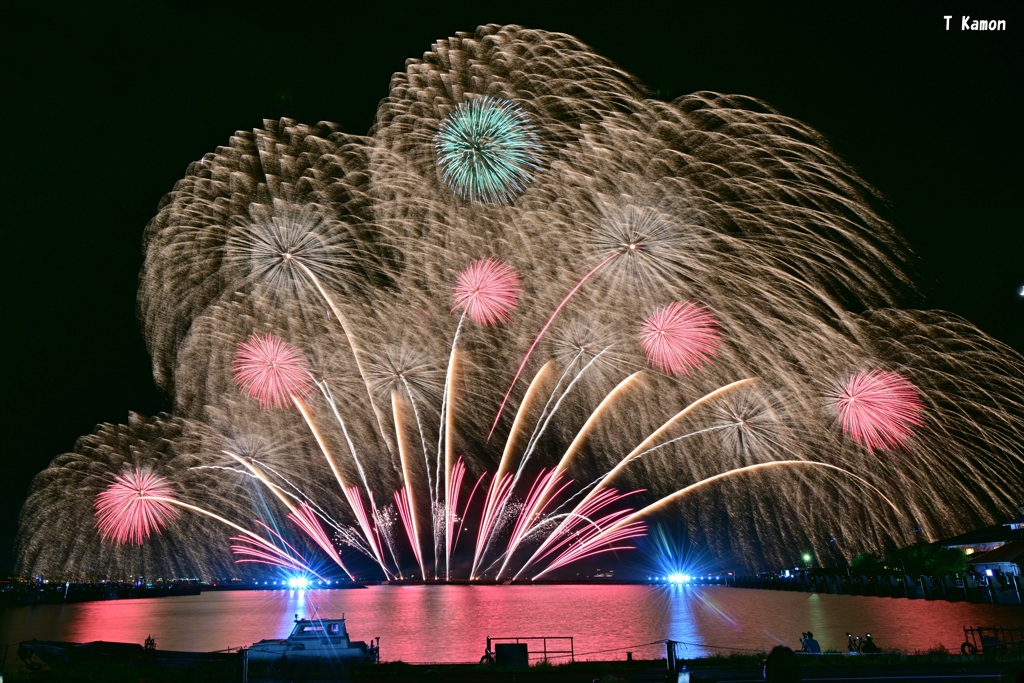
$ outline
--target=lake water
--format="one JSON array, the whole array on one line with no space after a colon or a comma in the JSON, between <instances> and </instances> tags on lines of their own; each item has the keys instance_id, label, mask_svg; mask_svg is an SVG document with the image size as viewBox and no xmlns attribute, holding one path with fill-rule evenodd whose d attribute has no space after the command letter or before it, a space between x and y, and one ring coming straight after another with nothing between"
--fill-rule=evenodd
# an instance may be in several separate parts
<instances>
[{"instance_id":1,"label":"lake water","mask_svg":"<svg viewBox=\"0 0 1024 683\"><path fill-rule=\"evenodd\" d=\"M152 634L159 649L208 651L247 645L264 638L285 637L295 616L346 614L351 638L368 641L379 635L382 660L414 662L476 662L484 652L486 637L572 636L576 659L624 659L628 651L637 659L665 656L665 638L687 643L681 654L687 657L743 650L766 650L779 643L798 648L800 632L812 630L824 649L845 649L847 631L860 634L870 631L880 647L922 651L939 645L956 649L964 639L963 626L1024 626L1024 611L1021 607L743 589L715 586L589 585L497 586L376 586L361 590L333 590L208 592L198 596L113 601L0 609L0 643L11 643L10 662L19 641L33 638L78 641L104 640L140 643ZM529 641L531 657L539 650L539 641Z\"/></svg>"}]
</instances>

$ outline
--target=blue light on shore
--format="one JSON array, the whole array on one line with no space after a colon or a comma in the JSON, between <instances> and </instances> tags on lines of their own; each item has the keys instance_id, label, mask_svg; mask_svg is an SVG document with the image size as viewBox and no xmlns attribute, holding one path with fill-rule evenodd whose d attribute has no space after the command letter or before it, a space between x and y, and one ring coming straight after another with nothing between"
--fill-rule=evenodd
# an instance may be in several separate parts
<instances>
[{"instance_id":1,"label":"blue light on shore","mask_svg":"<svg viewBox=\"0 0 1024 683\"><path fill-rule=\"evenodd\" d=\"M288 588L303 590L309 587L309 579L303 576L292 576L287 581Z\"/></svg>"}]
</instances>

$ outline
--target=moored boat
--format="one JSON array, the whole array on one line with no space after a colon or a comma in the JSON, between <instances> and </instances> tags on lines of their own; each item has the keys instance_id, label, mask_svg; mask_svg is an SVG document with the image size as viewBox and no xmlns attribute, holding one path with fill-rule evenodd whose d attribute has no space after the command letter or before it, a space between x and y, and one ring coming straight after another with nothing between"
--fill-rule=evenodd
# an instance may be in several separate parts
<instances>
[{"instance_id":1,"label":"moored boat","mask_svg":"<svg viewBox=\"0 0 1024 683\"><path fill-rule=\"evenodd\" d=\"M252 662L271 662L284 661L317 662L342 661L346 663L371 663L379 660L379 638L374 642L353 641L349 638L344 615L340 618L323 618L301 619L296 616L292 631L286 639L265 639L253 644L247 651L248 660Z\"/></svg>"}]
</instances>

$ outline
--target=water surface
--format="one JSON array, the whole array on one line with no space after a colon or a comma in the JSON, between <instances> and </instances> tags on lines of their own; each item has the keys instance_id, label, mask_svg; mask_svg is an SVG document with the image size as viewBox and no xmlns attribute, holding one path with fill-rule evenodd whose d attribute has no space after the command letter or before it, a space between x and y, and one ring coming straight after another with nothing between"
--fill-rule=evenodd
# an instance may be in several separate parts
<instances>
[{"instance_id":1,"label":"water surface","mask_svg":"<svg viewBox=\"0 0 1024 683\"><path fill-rule=\"evenodd\" d=\"M194 596L7 608L0 610L0 643L14 644L32 638L76 641L106 640L142 643L151 634L161 649L207 651L248 645L263 638L284 637L295 615L347 616L350 636L358 641L381 637L381 659L411 662L475 662L483 653L486 637L572 636L576 659L623 659L628 650L638 659L664 656L664 639L686 642L685 657L746 650L764 651L779 643L798 648L800 632L812 630L824 649L845 649L847 631L860 634L870 631L880 647L922 651L938 646L957 648L964 639L963 626L1024 626L1024 611L1021 607L729 588L720 586L576 585L514 586L377 586L359 590L209 592ZM531 654L539 650L539 641L529 642Z\"/></svg>"}]
</instances>

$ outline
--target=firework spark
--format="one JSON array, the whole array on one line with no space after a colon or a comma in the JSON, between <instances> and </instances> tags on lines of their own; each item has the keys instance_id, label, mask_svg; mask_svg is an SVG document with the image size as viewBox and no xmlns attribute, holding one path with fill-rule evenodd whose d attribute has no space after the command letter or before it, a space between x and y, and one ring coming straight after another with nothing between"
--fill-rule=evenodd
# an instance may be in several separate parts
<instances>
[{"instance_id":1,"label":"firework spark","mask_svg":"<svg viewBox=\"0 0 1024 683\"><path fill-rule=\"evenodd\" d=\"M859 372L849 378L833 399L841 421L843 432L870 452L877 450L889 450L906 445L915 428L923 424L923 404L913 383L903 374L888 371L872 370Z\"/></svg>"}]
</instances>

